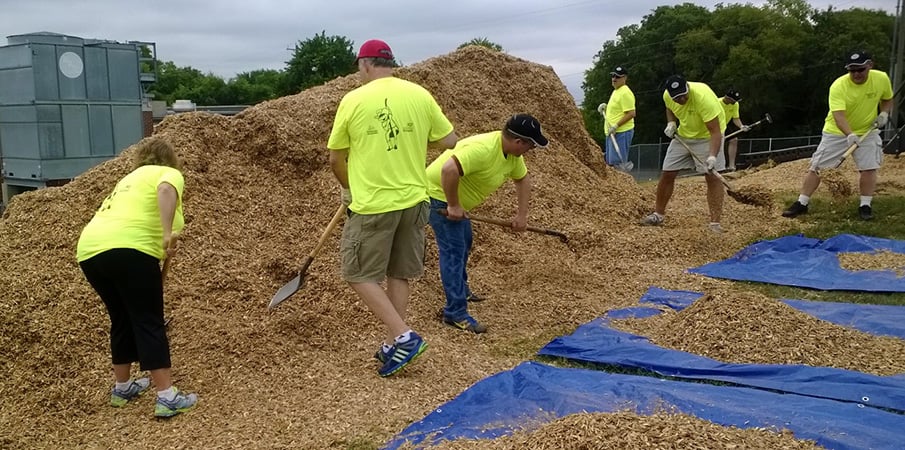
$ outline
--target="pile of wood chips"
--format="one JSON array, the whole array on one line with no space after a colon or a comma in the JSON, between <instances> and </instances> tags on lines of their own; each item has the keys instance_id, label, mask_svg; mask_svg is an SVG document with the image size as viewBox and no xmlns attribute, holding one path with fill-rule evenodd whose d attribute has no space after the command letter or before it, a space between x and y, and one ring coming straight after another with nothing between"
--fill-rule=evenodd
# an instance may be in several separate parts
<instances>
[{"instance_id":1,"label":"pile of wood chips","mask_svg":"<svg viewBox=\"0 0 905 450\"><path fill-rule=\"evenodd\" d=\"M789 430L771 430L760 428L741 429L733 427L723 427L689 415L660 412L647 416L639 416L632 412L590 413L575 414L556 420L533 431L524 431L490 441L484 440L464 440L444 441L430 448L448 450L486 449L491 450L570 450L579 448L586 450L687 450L691 449L712 450L769 449L800 450L824 448L809 440L797 440ZM401 449L414 448L402 445Z\"/></svg>"},{"instance_id":2,"label":"pile of wood chips","mask_svg":"<svg viewBox=\"0 0 905 450\"><path fill-rule=\"evenodd\" d=\"M905 254L897 253L885 250L876 252L843 252L836 254L842 269L853 271L876 270L890 270L896 272L897 276L901 277L905 276Z\"/></svg>"},{"instance_id":3,"label":"pile of wood chips","mask_svg":"<svg viewBox=\"0 0 905 450\"><path fill-rule=\"evenodd\" d=\"M599 146L590 138L574 101L551 68L479 47L469 47L397 70L398 76L422 84L433 93L462 136L498 129L512 113L528 112L539 118L552 145L526 155L534 185L529 224L566 233L570 245L545 235L510 233L497 226L475 223L475 247L469 262L471 288L490 299L469 309L490 331L479 337L441 325L434 317L444 302L434 242L429 228L425 277L413 283L408 323L429 341L428 353L397 377L378 378L373 355L386 332L339 275L338 232L332 236L309 269L304 288L273 311L266 310L271 296L297 272L339 204L339 188L328 166L326 142L339 99L360 83L355 74L294 95L259 104L232 118L203 113L185 113L166 118L154 131L172 142L184 159L186 228L165 287L165 315L172 320L169 333L176 385L201 397L196 410L168 421L152 421L153 393L119 409L108 407L111 384L107 313L73 258L79 233L118 179L130 171L132 149L61 186L14 196L0 222L0 448L147 447L188 448L203 442L204 448L338 448L365 445L377 446L479 380L532 357L542 345L611 309L632 305L652 285L671 289L710 290L730 284L684 273L687 268L728 257L756 238L800 231L799 222L780 218L777 210L725 202L722 236L709 233L704 183L699 177L679 181L663 227L640 227L637 221L653 207L653 186L640 186L629 176L605 167ZM756 337L734 336L749 355L784 347L794 354L804 333L758 311L764 300L737 303L706 318L714 327L746 317L745 327L758 330ZM798 189L791 182L805 166L792 162L745 177L739 183L762 183L775 193ZM511 182L474 213L489 217L509 218L517 207ZM682 347L735 359L724 343L700 329L683 335ZM815 359L812 363L854 367L865 353L841 345L831 360ZM836 340L856 337L814 326L806 336ZM894 160L889 177L905 182L905 163ZM895 368L874 363L865 369L880 372ZM661 109L640 114L661 119Z\"/></svg>"}]
</instances>

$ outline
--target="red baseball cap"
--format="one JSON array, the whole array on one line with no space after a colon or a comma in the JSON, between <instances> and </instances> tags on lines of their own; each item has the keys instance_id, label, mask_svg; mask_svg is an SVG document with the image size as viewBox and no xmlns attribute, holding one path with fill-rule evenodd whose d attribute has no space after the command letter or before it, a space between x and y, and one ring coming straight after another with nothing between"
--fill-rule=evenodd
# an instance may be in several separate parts
<instances>
[{"instance_id":1,"label":"red baseball cap","mask_svg":"<svg viewBox=\"0 0 905 450\"><path fill-rule=\"evenodd\" d=\"M357 59L366 58L381 58L389 60L393 60L394 58L391 48L384 41L373 39L365 42L361 47L358 54Z\"/></svg>"}]
</instances>

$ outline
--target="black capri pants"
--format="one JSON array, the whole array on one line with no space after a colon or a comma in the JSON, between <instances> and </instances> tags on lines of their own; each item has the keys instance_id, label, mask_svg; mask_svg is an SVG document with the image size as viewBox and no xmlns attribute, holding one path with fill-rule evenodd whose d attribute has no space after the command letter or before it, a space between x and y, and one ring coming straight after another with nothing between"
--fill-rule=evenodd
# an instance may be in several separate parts
<instances>
[{"instance_id":1,"label":"black capri pants","mask_svg":"<svg viewBox=\"0 0 905 450\"><path fill-rule=\"evenodd\" d=\"M163 287L158 259L134 249L112 249L80 262L80 266L87 280L104 302L110 318L110 345L113 364L125 364L139 361L141 370L152 370L171 367L170 354L163 313Z\"/></svg>"}]
</instances>

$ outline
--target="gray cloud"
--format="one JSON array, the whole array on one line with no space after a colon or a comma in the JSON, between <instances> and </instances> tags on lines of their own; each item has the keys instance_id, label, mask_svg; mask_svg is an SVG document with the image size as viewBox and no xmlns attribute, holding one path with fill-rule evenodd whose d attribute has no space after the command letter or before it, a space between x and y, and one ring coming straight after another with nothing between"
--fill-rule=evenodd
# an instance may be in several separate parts
<instances>
[{"instance_id":1,"label":"gray cloud","mask_svg":"<svg viewBox=\"0 0 905 450\"><path fill-rule=\"evenodd\" d=\"M112 0L38 0L5 3L0 20L0 30L5 36L46 31L81 37L122 41L134 40L156 42L158 58L227 78L256 69L283 69L294 45L323 31L328 35L345 36L358 45L371 38L385 39L400 60L408 64L451 52L460 44L476 37L484 37L503 46L507 53L553 67L573 95L580 100L584 72L592 65L594 56L605 41L615 39L618 28L638 22L663 2L651 0L620 2L594 0L551 2L539 0L458 0L440 5L434 2L409 0L378 2L359 0L330 1L320 0L293 1L283 0L159 0L155 2ZM892 0L810 0L813 7L844 9L856 6L895 12ZM697 4L710 8L721 1L706 0Z\"/></svg>"}]
</instances>

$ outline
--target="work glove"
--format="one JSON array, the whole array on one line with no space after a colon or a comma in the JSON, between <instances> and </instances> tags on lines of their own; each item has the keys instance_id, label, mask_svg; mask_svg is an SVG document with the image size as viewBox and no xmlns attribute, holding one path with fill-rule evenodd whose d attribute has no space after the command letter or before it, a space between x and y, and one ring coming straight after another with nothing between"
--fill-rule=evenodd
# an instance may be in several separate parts
<instances>
[{"instance_id":1,"label":"work glove","mask_svg":"<svg viewBox=\"0 0 905 450\"><path fill-rule=\"evenodd\" d=\"M878 126L876 127L881 129L884 128L888 121L888 112L884 111L877 116L875 123Z\"/></svg>"},{"instance_id":2,"label":"work glove","mask_svg":"<svg viewBox=\"0 0 905 450\"><path fill-rule=\"evenodd\" d=\"M709 171L713 171L715 167L716 161L717 160L716 156L711 155L710 154L705 161L706 170Z\"/></svg>"},{"instance_id":3,"label":"work glove","mask_svg":"<svg viewBox=\"0 0 905 450\"><path fill-rule=\"evenodd\" d=\"M847 146L850 147L853 145L858 146L859 144L859 138L856 134L852 133L846 136Z\"/></svg>"},{"instance_id":4,"label":"work glove","mask_svg":"<svg viewBox=\"0 0 905 450\"><path fill-rule=\"evenodd\" d=\"M598 113L602 114L600 115L605 115L607 104L608 103L601 103L597 108Z\"/></svg>"},{"instance_id":5,"label":"work glove","mask_svg":"<svg viewBox=\"0 0 905 450\"><path fill-rule=\"evenodd\" d=\"M612 135L615 134L617 127L615 126L610 126L608 129L607 133L608 135Z\"/></svg>"},{"instance_id":6,"label":"work glove","mask_svg":"<svg viewBox=\"0 0 905 450\"><path fill-rule=\"evenodd\" d=\"M750 131L751 127L748 125L743 125L741 128L742 131L746 132Z\"/></svg>"},{"instance_id":7,"label":"work glove","mask_svg":"<svg viewBox=\"0 0 905 450\"><path fill-rule=\"evenodd\" d=\"M341 188L341 203L347 207L351 204L352 200L352 197L350 189L346 188Z\"/></svg>"},{"instance_id":8,"label":"work glove","mask_svg":"<svg viewBox=\"0 0 905 450\"><path fill-rule=\"evenodd\" d=\"M677 130L677 126L675 121L669 121L664 131L664 134L669 138L673 138Z\"/></svg>"}]
</instances>

